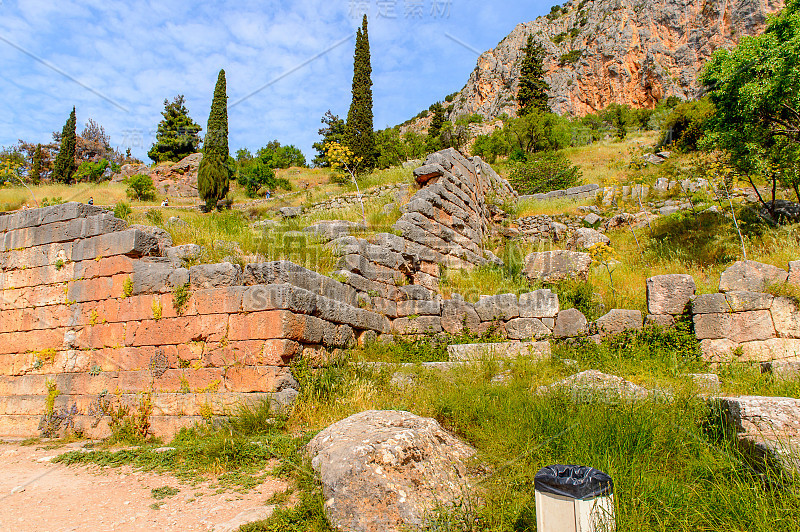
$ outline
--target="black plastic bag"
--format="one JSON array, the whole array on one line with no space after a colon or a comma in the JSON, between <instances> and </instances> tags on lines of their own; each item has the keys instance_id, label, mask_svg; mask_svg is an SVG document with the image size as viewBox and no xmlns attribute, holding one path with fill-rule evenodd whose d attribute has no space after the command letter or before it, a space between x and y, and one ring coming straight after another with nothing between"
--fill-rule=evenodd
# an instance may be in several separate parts
<instances>
[{"instance_id":1,"label":"black plastic bag","mask_svg":"<svg viewBox=\"0 0 800 532\"><path fill-rule=\"evenodd\" d=\"M568 497L581 500L585 500L601 496L613 494L613 481L610 476L596 469L586 466L557 464L542 468L534 477L534 486L537 491Z\"/></svg>"}]
</instances>

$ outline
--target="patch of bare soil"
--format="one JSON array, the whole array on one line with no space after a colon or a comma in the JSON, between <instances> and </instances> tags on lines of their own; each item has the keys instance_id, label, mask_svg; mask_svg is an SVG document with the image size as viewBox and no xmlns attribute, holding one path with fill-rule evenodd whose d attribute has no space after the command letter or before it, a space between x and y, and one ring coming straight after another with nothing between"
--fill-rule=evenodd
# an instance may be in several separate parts
<instances>
[{"instance_id":1,"label":"patch of bare soil","mask_svg":"<svg viewBox=\"0 0 800 532\"><path fill-rule=\"evenodd\" d=\"M133 471L130 467L106 468L64 465L50 462L55 456L79 447L82 443L72 444L55 449L44 449L42 445L23 446L18 443L0 443L0 530L17 532L34 531L220 531L235 530L243 519L254 520L266 517L271 509L265 504L272 495L287 490L287 485L283 480L268 478L265 482L243 494L229 491L218 493L211 480L192 485L167 474ZM174 496L155 499L151 490L167 486L179 490Z\"/></svg>"}]
</instances>

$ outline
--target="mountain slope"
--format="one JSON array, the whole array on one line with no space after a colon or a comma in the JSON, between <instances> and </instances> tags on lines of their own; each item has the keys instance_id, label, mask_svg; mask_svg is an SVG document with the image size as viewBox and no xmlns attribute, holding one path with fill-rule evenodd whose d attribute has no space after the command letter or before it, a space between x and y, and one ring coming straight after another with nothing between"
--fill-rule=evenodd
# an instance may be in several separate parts
<instances>
[{"instance_id":1,"label":"mountain slope","mask_svg":"<svg viewBox=\"0 0 800 532\"><path fill-rule=\"evenodd\" d=\"M767 15L783 8L783 0L582 0L565 4L561 11L531 22L519 24L496 48L482 54L466 85L455 98L448 118L477 113L491 119L504 112L515 117L521 49L531 33L545 48L549 57L545 60L546 78L551 87L549 103L552 110L560 114L582 115L599 110L611 103L626 103L636 107L652 108L659 99L673 95L686 99L698 96L699 90L697 79L704 63L717 48L734 46L743 35L753 35L763 30Z\"/></svg>"}]
</instances>

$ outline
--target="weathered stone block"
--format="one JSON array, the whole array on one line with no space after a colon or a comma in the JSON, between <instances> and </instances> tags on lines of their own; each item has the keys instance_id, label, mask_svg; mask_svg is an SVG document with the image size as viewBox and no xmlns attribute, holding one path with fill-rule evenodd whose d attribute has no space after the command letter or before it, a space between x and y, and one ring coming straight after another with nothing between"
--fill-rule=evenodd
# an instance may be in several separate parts
<instances>
[{"instance_id":1,"label":"weathered stone block","mask_svg":"<svg viewBox=\"0 0 800 532\"><path fill-rule=\"evenodd\" d=\"M189 276L192 289L203 289L227 286L237 286L242 284L242 268L237 264L232 264L228 262L213 264L207 264L192 266L189 270Z\"/></svg>"},{"instance_id":2,"label":"weathered stone block","mask_svg":"<svg viewBox=\"0 0 800 532\"><path fill-rule=\"evenodd\" d=\"M800 338L800 309L798 309L797 303L792 298L778 297L772 302L771 313L776 332L779 337L786 338Z\"/></svg>"},{"instance_id":3,"label":"weathered stone block","mask_svg":"<svg viewBox=\"0 0 800 532\"><path fill-rule=\"evenodd\" d=\"M519 303L516 295L511 293L498 295L481 297L479 301L474 304L475 310L482 321L492 321L497 319L508 320L519 317Z\"/></svg>"},{"instance_id":4,"label":"weathered stone block","mask_svg":"<svg viewBox=\"0 0 800 532\"><path fill-rule=\"evenodd\" d=\"M523 318L554 318L557 314L559 310L559 302L558 295L547 289L543 289L519 295L519 315Z\"/></svg>"},{"instance_id":5,"label":"weathered stone block","mask_svg":"<svg viewBox=\"0 0 800 532\"><path fill-rule=\"evenodd\" d=\"M537 339L546 337L551 335L551 330L545 326L541 320L537 318L517 318L508 321L505 323L507 338L514 340L518 340L534 338Z\"/></svg>"},{"instance_id":6,"label":"weathered stone block","mask_svg":"<svg viewBox=\"0 0 800 532\"><path fill-rule=\"evenodd\" d=\"M698 314L694 315L695 332L698 339L719 339L726 338L731 340L735 343L747 342L757 340L766 340L775 336L775 331L769 310L747 312L716 314Z\"/></svg>"},{"instance_id":7,"label":"weathered stone block","mask_svg":"<svg viewBox=\"0 0 800 532\"><path fill-rule=\"evenodd\" d=\"M694 280L690 275L679 274L654 276L647 279L646 283L648 310L650 314L661 314L678 315L682 314L696 292L696 286Z\"/></svg>"},{"instance_id":8,"label":"weathered stone block","mask_svg":"<svg viewBox=\"0 0 800 532\"><path fill-rule=\"evenodd\" d=\"M643 320L641 312L637 310L614 309L596 320L596 324L602 337L609 337L631 330L641 330L643 325Z\"/></svg>"},{"instance_id":9,"label":"weathered stone block","mask_svg":"<svg viewBox=\"0 0 800 532\"><path fill-rule=\"evenodd\" d=\"M721 292L739 291L762 292L771 284L782 283L786 281L788 277L787 271L774 266L761 263L754 261L738 261L728 268L721 274L719 288Z\"/></svg>"},{"instance_id":10,"label":"weathered stone block","mask_svg":"<svg viewBox=\"0 0 800 532\"><path fill-rule=\"evenodd\" d=\"M417 285L405 285L398 288L403 295L404 299L419 300L429 300L433 299L433 292L425 287Z\"/></svg>"},{"instance_id":11,"label":"weathered stone block","mask_svg":"<svg viewBox=\"0 0 800 532\"><path fill-rule=\"evenodd\" d=\"M159 253L158 241L154 236L135 229L123 230L77 241L72 244L70 258L74 262L118 255L127 255L137 257L146 256Z\"/></svg>"},{"instance_id":12,"label":"weathered stone block","mask_svg":"<svg viewBox=\"0 0 800 532\"><path fill-rule=\"evenodd\" d=\"M532 281L556 282L567 279L587 280L592 257L587 253L559 250L543 252L535 252L528 255L525 260L524 274Z\"/></svg>"},{"instance_id":13,"label":"weathered stone block","mask_svg":"<svg viewBox=\"0 0 800 532\"><path fill-rule=\"evenodd\" d=\"M573 308L560 311L556 317L555 326L553 330L553 336L557 338L568 338L588 335L588 323L585 317L579 310Z\"/></svg>"},{"instance_id":14,"label":"weathered stone block","mask_svg":"<svg viewBox=\"0 0 800 532\"><path fill-rule=\"evenodd\" d=\"M551 354L550 345L549 341L539 341L537 342L509 342L495 343L461 344L452 345L448 346L448 359L451 361L465 361L480 360L484 358L515 358L519 356L530 356L536 359L548 358Z\"/></svg>"},{"instance_id":15,"label":"weathered stone block","mask_svg":"<svg viewBox=\"0 0 800 532\"><path fill-rule=\"evenodd\" d=\"M800 358L800 339L778 338L766 339L768 340L745 342L740 345L742 354L740 361L761 362L776 360L788 360Z\"/></svg>"},{"instance_id":16,"label":"weathered stone block","mask_svg":"<svg viewBox=\"0 0 800 532\"><path fill-rule=\"evenodd\" d=\"M676 322L674 316L667 314L657 314L659 315L648 314L645 319L645 325L653 325L664 328L669 328L674 326Z\"/></svg>"},{"instance_id":17,"label":"weathered stone block","mask_svg":"<svg viewBox=\"0 0 800 532\"><path fill-rule=\"evenodd\" d=\"M578 228L573 234L567 243L567 249L579 251L587 249L596 244L603 244L610 245L610 239L605 235L594 229L588 228Z\"/></svg>"},{"instance_id":18,"label":"weathered stone block","mask_svg":"<svg viewBox=\"0 0 800 532\"><path fill-rule=\"evenodd\" d=\"M444 330L451 334L459 334L463 332L465 328L469 331L477 331L481 321L472 304L459 300L452 300L444 300L441 318L441 325Z\"/></svg>"},{"instance_id":19,"label":"weathered stone block","mask_svg":"<svg viewBox=\"0 0 800 532\"><path fill-rule=\"evenodd\" d=\"M442 331L441 320L440 316L421 316L414 318L399 318L393 321L391 328L393 333L402 335L415 334L420 334L437 333Z\"/></svg>"},{"instance_id":20,"label":"weathered stone block","mask_svg":"<svg viewBox=\"0 0 800 532\"><path fill-rule=\"evenodd\" d=\"M133 284L133 294L161 293L174 290L176 288L184 285L189 282L189 270L185 268L175 268L170 263L156 262L146 262L143 260L135 261L131 277Z\"/></svg>"},{"instance_id":21,"label":"weathered stone block","mask_svg":"<svg viewBox=\"0 0 800 532\"><path fill-rule=\"evenodd\" d=\"M268 310L289 310L296 313L311 315L316 311L318 296L308 291L289 284L271 284L269 285L256 285L247 288L243 295L242 302L242 311L249 312Z\"/></svg>"},{"instance_id":22,"label":"weathered stone block","mask_svg":"<svg viewBox=\"0 0 800 532\"><path fill-rule=\"evenodd\" d=\"M442 311L441 302L437 300L417 300L411 299L397 302L397 312L398 316L403 317L413 315L433 315L440 316Z\"/></svg>"}]
</instances>

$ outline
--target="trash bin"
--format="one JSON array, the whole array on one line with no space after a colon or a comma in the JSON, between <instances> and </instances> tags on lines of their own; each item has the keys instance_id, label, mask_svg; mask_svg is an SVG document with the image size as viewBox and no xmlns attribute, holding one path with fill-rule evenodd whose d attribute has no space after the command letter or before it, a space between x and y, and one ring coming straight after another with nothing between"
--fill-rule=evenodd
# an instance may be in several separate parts
<instances>
[{"instance_id":1,"label":"trash bin","mask_svg":"<svg viewBox=\"0 0 800 532\"><path fill-rule=\"evenodd\" d=\"M614 531L616 527L613 497L613 482L610 476L594 468L576 465L551 465L541 469L534 477L537 532L599 532Z\"/></svg>"}]
</instances>

